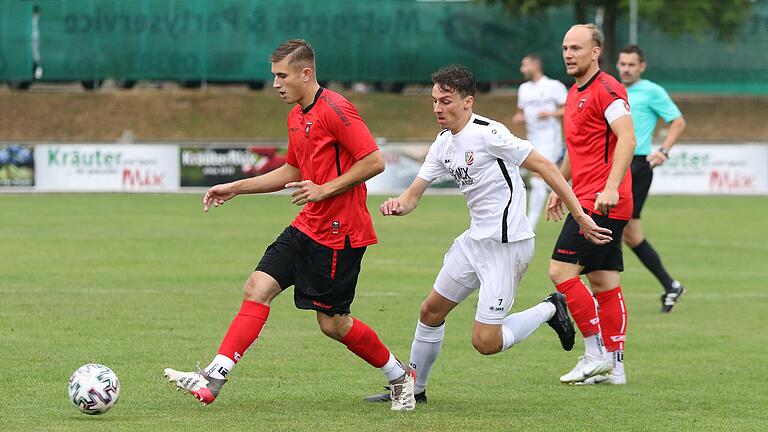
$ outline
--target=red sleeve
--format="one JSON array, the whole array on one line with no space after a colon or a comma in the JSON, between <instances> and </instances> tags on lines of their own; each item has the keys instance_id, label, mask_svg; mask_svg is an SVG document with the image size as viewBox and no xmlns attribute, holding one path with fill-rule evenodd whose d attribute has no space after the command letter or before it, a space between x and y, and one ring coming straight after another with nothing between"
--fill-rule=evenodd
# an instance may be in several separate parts
<instances>
[{"instance_id":1,"label":"red sleeve","mask_svg":"<svg viewBox=\"0 0 768 432\"><path fill-rule=\"evenodd\" d=\"M294 150L294 145L292 145L292 140L290 130L290 113L289 115L288 127L289 129L288 140L288 144L286 158L286 163L298 169L299 165Z\"/></svg>"},{"instance_id":2,"label":"red sleeve","mask_svg":"<svg viewBox=\"0 0 768 432\"><path fill-rule=\"evenodd\" d=\"M604 77L600 77L599 82L599 88L598 94L601 110L604 112L612 102L617 99L621 99L626 102L628 101L626 90L623 86L613 79L609 80Z\"/></svg>"},{"instance_id":3,"label":"red sleeve","mask_svg":"<svg viewBox=\"0 0 768 432\"><path fill-rule=\"evenodd\" d=\"M371 153L379 149L371 133L354 106L348 101L344 99L334 101L337 105L338 110L334 109L326 111L325 117L325 125L327 130L336 140L342 146L352 155L355 161L359 160Z\"/></svg>"}]
</instances>

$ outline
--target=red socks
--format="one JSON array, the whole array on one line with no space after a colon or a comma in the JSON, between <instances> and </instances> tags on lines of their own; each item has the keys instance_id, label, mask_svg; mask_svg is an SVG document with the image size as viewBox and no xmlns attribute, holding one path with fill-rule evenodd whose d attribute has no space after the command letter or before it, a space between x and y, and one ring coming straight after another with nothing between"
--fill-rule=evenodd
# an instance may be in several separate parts
<instances>
[{"instance_id":1,"label":"red socks","mask_svg":"<svg viewBox=\"0 0 768 432\"><path fill-rule=\"evenodd\" d=\"M627 321L627 313L623 295L620 286L608 291L595 293L599 306L599 316L602 329L602 333L605 345L607 351L612 352L619 350L624 350L624 345Z\"/></svg>"},{"instance_id":2,"label":"red socks","mask_svg":"<svg viewBox=\"0 0 768 432\"><path fill-rule=\"evenodd\" d=\"M386 346L382 343L376 333L364 323L354 318L353 319L353 324L348 334L339 341L343 344L346 345L348 349L373 366L377 368L383 367L388 361L390 357L390 352Z\"/></svg>"},{"instance_id":3,"label":"red socks","mask_svg":"<svg viewBox=\"0 0 768 432\"><path fill-rule=\"evenodd\" d=\"M218 353L232 359L236 364L245 352L255 341L258 337L268 317L270 309L267 305L251 301L243 301L242 305L240 310L233 320L219 348Z\"/></svg>"},{"instance_id":4,"label":"red socks","mask_svg":"<svg viewBox=\"0 0 768 432\"><path fill-rule=\"evenodd\" d=\"M219 348L218 353L232 359L236 364L250 346L255 342L267 320L270 309L267 305L250 301L243 301L241 308L233 320ZM340 342L346 345L348 349L376 368L380 368L386 365L390 357L390 351L380 340L374 331L364 323L353 318L353 324L349 332Z\"/></svg>"},{"instance_id":5,"label":"red socks","mask_svg":"<svg viewBox=\"0 0 768 432\"><path fill-rule=\"evenodd\" d=\"M592 294L588 288L583 283L580 277L574 277L556 285L556 289L561 293L565 295L568 308L583 337L589 337L600 333L600 323Z\"/></svg>"},{"instance_id":6,"label":"red socks","mask_svg":"<svg viewBox=\"0 0 768 432\"><path fill-rule=\"evenodd\" d=\"M624 349L627 321L626 307L620 286L608 291L595 293L600 310L596 312L592 294L583 283L579 277L574 277L556 286L557 290L565 295L569 310L581 332L585 338L602 332L603 340L607 351L612 352Z\"/></svg>"}]
</instances>

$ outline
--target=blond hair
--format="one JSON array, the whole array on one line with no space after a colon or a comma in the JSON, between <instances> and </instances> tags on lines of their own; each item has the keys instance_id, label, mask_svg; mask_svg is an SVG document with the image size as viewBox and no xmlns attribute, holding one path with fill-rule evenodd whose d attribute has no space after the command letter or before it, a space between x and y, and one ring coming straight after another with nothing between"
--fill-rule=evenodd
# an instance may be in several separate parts
<instances>
[{"instance_id":1,"label":"blond hair","mask_svg":"<svg viewBox=\"0 0 768 432\"><path fill-rule=\"evenodd\" d=\"M276 63L290 57L289 64L299 63L303 66L314 68L315 60L315 54L311 45L303 39L291 39L283 43L274 50L270 57L270 63Z\"/></svg>"},{"instance_id":2,"label":"blond hair","mask_svg":"<svg viewBox=\"0 0 768 432\"><path fill-rule=\"evenodd\" d=\"M593 43L593 46L602 48L602 45L604 38L602 31L593 23L589 23L587 24L580 24L574 25L570 28L583 28L588 30L591 35L591 39Z\"/></svg>"}]
</instances>

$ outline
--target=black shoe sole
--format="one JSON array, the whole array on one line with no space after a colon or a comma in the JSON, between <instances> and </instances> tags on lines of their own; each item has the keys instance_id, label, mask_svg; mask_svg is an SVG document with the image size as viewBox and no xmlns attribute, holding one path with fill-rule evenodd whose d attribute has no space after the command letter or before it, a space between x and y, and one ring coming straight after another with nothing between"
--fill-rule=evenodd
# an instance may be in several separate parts
<instances>
[{"instance_id":1,"label":"black shoe sole","mask_svg":"<svg viewBox=\"0 0 768 432\"><path fill-rule=\"evenodd\" d=\"M547 323L558 335L562 348L566 351L571 351L575 343L575 329L568 313L567 305L565 296L560 293L552 293L546 300L554 305L556 310L554 315Z\"/></svg>"}]
</instances>

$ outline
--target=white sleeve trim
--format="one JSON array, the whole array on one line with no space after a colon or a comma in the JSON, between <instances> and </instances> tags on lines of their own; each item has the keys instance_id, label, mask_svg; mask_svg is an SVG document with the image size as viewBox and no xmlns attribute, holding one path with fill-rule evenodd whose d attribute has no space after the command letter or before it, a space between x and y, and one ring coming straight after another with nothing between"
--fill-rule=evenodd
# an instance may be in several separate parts
<instances>
[{"instance_id":1,"label":"white sleeve trim","mask_svg":"<svg viewBox=\"0 0 768 432\"><path fill-rule=\"evenodd\" d=\"M418 173L417 173L416 177L429 182L433 182L437 177L431 178L429 178L429 176L420 172Z\"/></svg>"},{"instance_id":2,"label":"white sleeve trim","mask_svg":"<svg viewBox=\"0 0 768 432\"><path fill-rule=\"evenodd\" d=\"M626 115L630 115L627 103L621 99L616 99L606 108L604 112L604 116L609 125L610 124L617 119Z\"/></svg>"}]
</instances>

